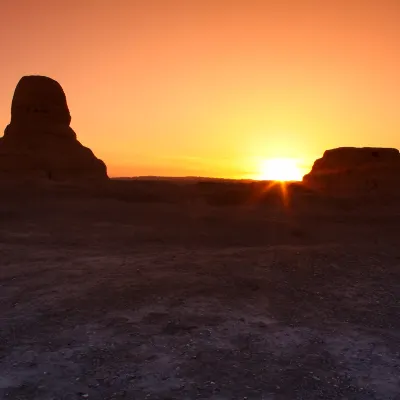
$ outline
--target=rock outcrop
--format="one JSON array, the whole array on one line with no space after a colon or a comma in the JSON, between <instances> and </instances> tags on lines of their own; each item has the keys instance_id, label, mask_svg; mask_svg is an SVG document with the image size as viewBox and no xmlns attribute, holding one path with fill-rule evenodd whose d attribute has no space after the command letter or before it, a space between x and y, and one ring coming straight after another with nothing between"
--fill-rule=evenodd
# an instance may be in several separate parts
<instances>
[{"instance_id":1,"label":"rock outcrop","mask_svg":"<svg viewBox=\"0 0 400 400\"><path fill-rule=\"evenodd\" d=\"M330 194L355 194L390 193L398 190L400 182L400 155L399 150L392 148L374 148L366 147L362 148L346 147L342 147L325 151L322 158L316 160L310 173L304 176L303 181L308 187Z\"/></svg>"},{"instance_id":2,"label":"rock outcrop","mask_svg":"<svg viewBox=\"0 0 400 400\"><path fill-rule=\"evenodd\" d=\"M106 165L94 155L90 149L84 146L78 141L75 133L70 126L71 118L64 91L58 82L45 76L25 76L19 82L14 93L11 109L11 122L6 128L3 136L0 140L0 178L41 178L59 181L84 180L102 180L107 179Z\"/></svg>"}]
</instances>

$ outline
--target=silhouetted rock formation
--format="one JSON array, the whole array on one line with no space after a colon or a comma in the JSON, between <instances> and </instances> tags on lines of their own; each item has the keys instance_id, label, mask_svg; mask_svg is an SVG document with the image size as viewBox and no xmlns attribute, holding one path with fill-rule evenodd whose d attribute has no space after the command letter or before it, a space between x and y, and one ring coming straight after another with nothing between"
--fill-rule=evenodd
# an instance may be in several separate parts
<instances>
[{"instance_id":1,"label":"silhouetted rock formation","mask_svg":"<svg viewBox=\"0 0 400 400\"><path fill-rule=\"evenodd\" d=\"M389 193L397 189L400 182L400 155L399 150L392 148L372 148L366 147L362 148L346 147L342 147L325 151L322 158L316 160L310 173L304 176L303 182L310 187L331 194L358 194L381 193Z\"/></svg>"},{"instance_id":2,"label":"silhouetted rock formation","mask_svg":"<svg viewBox=\"0 0 400 400\"><path fill-rule=\"evenodd\" d=\"M54 180L68 180L107 179L106 167L103 161L97 159L89 148L85 147L77 140L75 132L70 128L71 117L68 108L65 94L59 83L50 78L42 76L25 76L19 81L13 97L11 109L11 122L6 128L3 136L0 140L0 176L11 178L23 177L32 178L42 178Z\"/></svg>"}]
</instances>

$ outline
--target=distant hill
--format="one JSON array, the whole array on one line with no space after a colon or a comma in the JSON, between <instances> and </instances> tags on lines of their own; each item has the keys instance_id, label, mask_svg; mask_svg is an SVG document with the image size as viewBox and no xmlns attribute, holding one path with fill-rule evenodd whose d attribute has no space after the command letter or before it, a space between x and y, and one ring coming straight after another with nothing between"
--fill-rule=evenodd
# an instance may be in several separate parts
<instances>
[{"instance_id":1,"label":"distant hill","mask_svg":"<svg viewBox=\"0 0 400 400\"><path fill-rule=\"evenodd\" d=\"M115 177L110 179L117 180L121 180L128 181L126 180L147 181L164 181L187 182L197 182L201 181L212 182L252 182L255 180L247 179L233 179L223 178L201 177L192 176L180 177L175 177L153 176L138 176L136 177Z\"/></svg>"}]
</instances>

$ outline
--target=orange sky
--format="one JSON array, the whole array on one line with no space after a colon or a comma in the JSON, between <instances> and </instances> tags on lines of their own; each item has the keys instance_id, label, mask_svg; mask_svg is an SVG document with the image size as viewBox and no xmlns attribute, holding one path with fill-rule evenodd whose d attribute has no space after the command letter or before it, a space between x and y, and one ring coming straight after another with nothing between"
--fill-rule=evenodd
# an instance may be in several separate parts
<instances>
[{"instance_id":1,"label":"orange sky","mask_svg":"<svg viewBox=\"0 0 400 400\"><path fill-rule=\"evenodd\" d=\"M0 79L0 125L2 130L10 120L10 104L14 88L20 77L27 74L47 75L59 81L65 90L72 117L72 125L80 141L106 162L111 176L158 175L194 175L232 177L251 177L258 173L260 161L273 157L296 157L307 170L324 149L340 146L383 146L400 147L400 1L396 0L128 0L3 0L0 15L0 57L2 64Z\"/></svg>"}]
</instances>

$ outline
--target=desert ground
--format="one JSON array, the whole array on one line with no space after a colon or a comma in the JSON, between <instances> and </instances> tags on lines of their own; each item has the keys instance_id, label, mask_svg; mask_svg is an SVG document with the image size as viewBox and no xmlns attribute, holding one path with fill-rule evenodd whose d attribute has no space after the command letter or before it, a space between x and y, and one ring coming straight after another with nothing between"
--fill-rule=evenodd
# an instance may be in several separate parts
<instances>
[{"instance_id":1,"label":"desert ground","mask_svg":"<svg viewBox=\"0 0 400 400\"><path fill-rule=\"evenodd\" d=\"M221 184L186 185L151 182L113 182L109 189L83 190L59 187L48 190L27 187L17 190L3 188L0 207L0 398L17 400L130 399L277 399L400 399L400 203L395 199L333 199L290 189L285 205L276 193L260 202L260 188L239 189Z\"/></svg>"}]
</instances>

